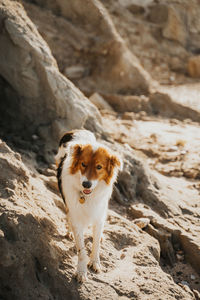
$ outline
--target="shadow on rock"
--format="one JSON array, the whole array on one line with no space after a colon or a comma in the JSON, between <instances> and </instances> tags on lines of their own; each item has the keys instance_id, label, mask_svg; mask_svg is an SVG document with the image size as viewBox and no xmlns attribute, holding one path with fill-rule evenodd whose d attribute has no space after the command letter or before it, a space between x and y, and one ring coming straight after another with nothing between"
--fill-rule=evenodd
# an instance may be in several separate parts
<instances>
[{"instance_id":1,"label":"shadow on rock","mask_svg":"<svg viewBox=\"0 0 200 300\"><path fill-rule=\"evenodd\" d=\"M42 219L38 219L30 214L25 215L7 214L3 213L0 218L0 255L1 259L0 284L0 299L14 299L18 300L33 299L80 299L78 290L77 289L78 285L71 279L73 268L69 262L73 251L69 249L69 252L54 246L54 240L63 242L64 238L57 231L53 223L46 218Z\"/></svg>"}]
</instances>

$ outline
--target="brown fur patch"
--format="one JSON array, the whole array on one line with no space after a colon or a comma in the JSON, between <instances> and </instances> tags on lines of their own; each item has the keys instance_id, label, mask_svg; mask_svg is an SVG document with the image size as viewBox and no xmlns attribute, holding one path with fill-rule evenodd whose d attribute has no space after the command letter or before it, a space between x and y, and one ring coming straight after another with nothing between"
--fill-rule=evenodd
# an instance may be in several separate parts
<instances>
[{"instance_id":1,"label":"brown fur patch","mask_svg":"<svg viewBox=\"0 0 200 300\"><path fill-rule=\"evenodd\" d=\"M112 155L109 157L107 169L108 173L108 176L106 180L108 181L105 181L109 184L110 181L113 175L114 169L116 166L119 167L120 167L120 161L117 156L113 155Z\"/></svg>"},{"instance_id":2,"label":"brown fur patch","mask_svg":"<svg viewBox=\"0 0 200 300\"><path fill-rule=\"evenodd\" d=\"M114 167L118 166L119 167L120 166L120 162L116 155L110 155L108 151L105 148L101 147L94 151L93 152L92 145L88 144L86 145L75 145L72 160L72 164L70 170L71 174L75 174L76 172L80 170L82 174L84 174L88 179L89 180L104 180L108 185L113 175Z\"/></svg>"},{"instance_id":3,"label":"brown fur patch","mask_svg":"<svg viewBox=\"0 0 200 300\"><path fill-rule=\"evenodd\" d=\"M75 145L72 157L72 164L70 170L71 174L75 174L79 169L83 175L84 174L86 167L85 169L82 165L83 162L86 166L88 166L91 158L93 154L92 146L88 144L89 145Z\"/></svg>"}]
</instances>

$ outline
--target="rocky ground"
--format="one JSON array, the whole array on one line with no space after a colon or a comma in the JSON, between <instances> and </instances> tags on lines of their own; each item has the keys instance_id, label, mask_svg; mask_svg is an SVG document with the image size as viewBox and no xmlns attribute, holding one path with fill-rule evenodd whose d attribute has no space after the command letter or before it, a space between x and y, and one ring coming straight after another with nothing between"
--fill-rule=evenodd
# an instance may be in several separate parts
<instances>
[{"instance_id":1,"label":"rocky ground","mask_svg":"<svg viewBox=\"0 0 200 300\"><path fill-rule=\"evenodd\" d=\"M27 62L26 68L31 67L31 80L35 83L27 87L25 78L30 76L27 70L22 82L17 81L12 85L8 71L0 63L0 73L1 99L12 99L7 106L3 100L1 106L9 110L9 118L4 116L1 108L0 138L0 299L123 299L154 300L191 299L200 300L200 155L200 122L198 70L198 35L200 28L199 8L196 1L174 1L168 9L169 1L111 1L101 1L109 11L110 18L131 52L139 58L144 69L152 75L150 79L139 69L144 79L138 76L138 82L144 80L144 93L125 92L125 79L119 91L115 86L120 81L109 77L105 90L101 88L105 81L104 74L98 76L93 69L99 68L97 49L90 50L93 39L93 29L86 23L79 23L77 15L64 17L64 13L55 6L55 2L49 1L47 6L44 0L22 2L29 16L49 46L63 74L73 81L98 109L94 108L84 96L70 83L65 80L56 68L56 64L46 48L43 55L37 50L45 47L42 41L34 34L28 39L22 39L24 47L34 59L34 63ZM81 127L82 125L96 132L97 137L123 155L124 168L114 189L104 233L105 238L101 247L102 274L96 274L89 271L87 282L81 285L77 283L73 277L77 260L74 242L66 238L66 221L64 207L57 188L55 164L52 159L56 149L55 134L61 134L63 128ZM27 134L25 126L15 129L12 119L16 120L14 110L23 99L28 99L30 88L37 91L37 99L44 99L47 106L53 111L53 98L58 103L55 110L60 114L51 127L45 125L52 122L52 114L48 114L48 120L38 128L34 121L34 110L29 111L26 104L23 111L30 114L29 128L35 128ZM17 52L22 30L16 35L9 22L6 28L12 38L16 36L12 45L11 58ZM7 18L13 13L17 20L18 11L11 1L1 0L0 14L6 4L10 9ZM67 118L71 121L63 124L65 116L60 101L65 96L69 97ZM25 91L18 102L9 84L18 92L22 83ZM89 254L92 242L89 229L86 236L86 246ZM7 66L18 65L16 57L9 65L10 56L8 51ZM1 46L4 42L11 49L2 29ZM184 22L186 9L191 9L185 26ZM55 74L48 81L44 74ZM146 81L152 86L147 93ZM28 30L33 33L32 25L28 23ZM16 55L23 62L25 55ZM57 90L66 90L61 96ZM39 119L46 114L39 112ZM52 143L48 140L51 132ZM27 17L20 13L23 17L23 23ZM52 102L47 104L49 97ZM34 102L31 97L32 107ZM99 40L103 39L101 34Z\"/></svg>"}]
</instances>

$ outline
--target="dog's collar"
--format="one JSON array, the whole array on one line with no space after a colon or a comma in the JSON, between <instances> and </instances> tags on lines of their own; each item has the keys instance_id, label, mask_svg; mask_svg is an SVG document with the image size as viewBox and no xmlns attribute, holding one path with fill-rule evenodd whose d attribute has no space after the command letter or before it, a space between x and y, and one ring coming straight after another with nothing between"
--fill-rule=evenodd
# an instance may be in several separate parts
<instances>
[{"instance_id":1,"label":"dog's collar","mask_svg":"<svg viewBox=\"0 0 200 300\"><path fill-rule=\"evenodd\" d=\"M80 192L80 196L79 201L81 204L84 204L86 199L85 198L85 197L82 192Z\"/></svg>"}]
</instances>

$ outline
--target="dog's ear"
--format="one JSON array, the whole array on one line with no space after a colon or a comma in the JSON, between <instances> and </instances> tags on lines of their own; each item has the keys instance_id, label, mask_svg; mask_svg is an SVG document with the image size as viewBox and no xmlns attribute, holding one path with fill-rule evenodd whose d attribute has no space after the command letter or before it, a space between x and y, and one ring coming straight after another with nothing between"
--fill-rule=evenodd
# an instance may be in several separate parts
<instances>
[{"instance_id":1,"label":"dog's ear","mask_svg":"<svg viewBox=\"0 0 200 300\"><path fill-rule=\"evenodd\" d=\"M119 156L115 154L116 155L112 155L110 158L110 163L113 168L115 167L119 169L121 171L123 166L121 158Z\"/></svg>"},{"instance_id":2,"label":"dog's ear","mask_svg":"<svg viewBox=\"0 0 200 300\"><path fill-rule=\"evenodd\" d=\"M78 170L79 161L81 153L82 153L83 149L82 145L75 144L77 145L73 145L70 150L72 159L72 163L70 168L71 174L75 174Z\"/></svg>"},{"instance_id":3,"label":"dog's ear","mask_svg":"<svg viewBox=\"0 0 200 300\"><path fill-rule=\"evenodd\" d=\"M116 162L115 160L115 166L117 167L119 171L122 171L123 167L123 163L122 158L118 155L114 155L115 157Z\"/></svg>"},{"instance_id":4,"label":"dog's ear","mask_svg":"<svg viewBox=\"0 0 200 300\"><path fill-rule=\"evenodd\" d=\"M76 144L74 147L73 151L73 155L78 158L79 158L81 153L82 153L83 148L82 145Z\"/></svg>"},{"instance_id":5,"label":"dog's ear","mask_svg":"<svg viewBox=\"0 0 200 300\"><path fill-rule=\"evenodd\" d=\"M122 170L123 166L122 161L120 157L117 156L119 155L113 154L109 156L108 159L107 169L109 177L111 178L113 175L114 170L115 168L118 172L118 170Z\"/></svg>"}]
</instances>

